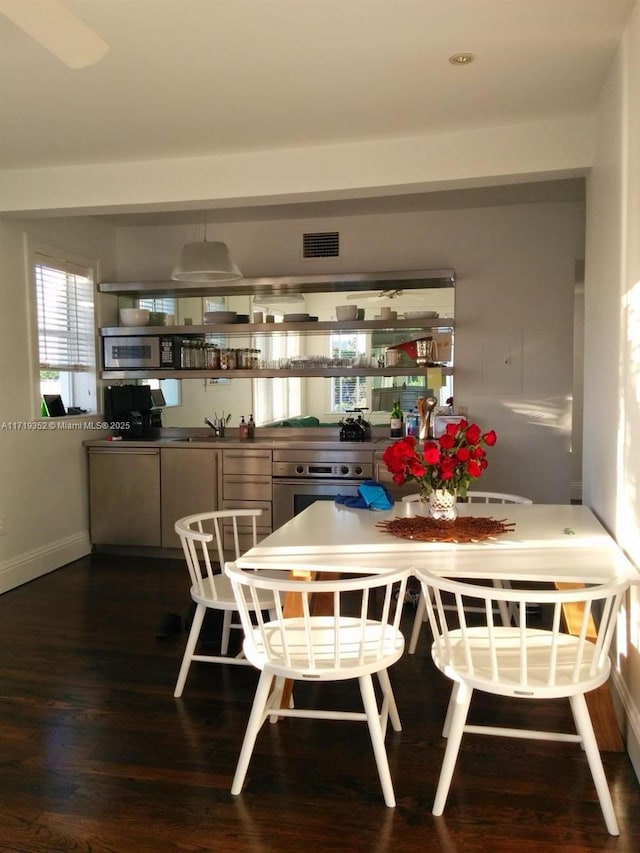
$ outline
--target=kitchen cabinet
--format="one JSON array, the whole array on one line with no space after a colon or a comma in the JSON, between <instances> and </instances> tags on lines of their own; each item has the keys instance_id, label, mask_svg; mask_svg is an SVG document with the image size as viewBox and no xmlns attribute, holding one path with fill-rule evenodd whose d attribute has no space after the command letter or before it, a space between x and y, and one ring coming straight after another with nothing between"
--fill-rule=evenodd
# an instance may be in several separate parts
<instances>
[{"instance_id":1,"label":"kitchen cabinet","mask_svg":"<svg viewBox=\"0 0 640 853\"><path fill-rule=\"evenodd\" d=\"M95 447L89 449L90 531L92 544L107 545L161 546L160 480L160 450L153 448L131 447L119 447L115 449Z\"/></svg>"},{"instance_id":2,"label":"kitchen cabinet","mask_svg":"<svg viewBox=\"0 0 640 853\"><path fill-rule=\"evenodd\" d=\"M161 545L165 548L181 548L180 540L174 530L175 520L185 516L206 511L214 511L218 509L218 481L220 465L220 451L206 448L161 448L160 453L161 517Z\"/></svg>"},{"instance_id":3,"label":"kitchen cabinet","mask_svg":"<svg viewBox=\"0 0 640 853\"><path fill-rule=\"evenodd\" d=\"M248 448L224 450L222 456L223 473L222 477L223 509L235 509L242 508L262 510L262 514L257 520L257 529L258 539L263 538L272 531L272 454L271 450L247 447ZM243 552L252 546L251 531L251 519L238 519L240 550ZM223 546L226 551L233 552L234 546L231 524L223 522Z\"/></svg>"}]
</instances>

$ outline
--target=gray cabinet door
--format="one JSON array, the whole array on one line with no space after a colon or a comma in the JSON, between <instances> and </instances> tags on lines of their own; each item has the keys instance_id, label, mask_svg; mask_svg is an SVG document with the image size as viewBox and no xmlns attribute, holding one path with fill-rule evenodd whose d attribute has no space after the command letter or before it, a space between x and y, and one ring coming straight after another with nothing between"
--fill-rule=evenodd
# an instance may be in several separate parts
<instances>
[{"instance_id":1,"label":"gray cabinet door","mask_svg":"<svg viewBox=\"0 0 640 853\"><path fill-rule=\"evenodd\" d=\"M89 449L90 515L91 539L93 544L151 546L159 546L161 541L160 524L160 454L158 449L131 447L112 451L105 448L93 448Z\"/></svg>"},{"instance_id":2,"label":"gray cabinet door","mask_svg":"<svg viewBox=\"0 0 640 853\"><path fill-rule=\"evenodd\" d=\"M206 448L180 448L161 448L161 494L162 546L166 548L180 548L180 541L174 529L175 521L184 516L218 509L218 483L219 451Z\"/></svg>"}]
</instances>

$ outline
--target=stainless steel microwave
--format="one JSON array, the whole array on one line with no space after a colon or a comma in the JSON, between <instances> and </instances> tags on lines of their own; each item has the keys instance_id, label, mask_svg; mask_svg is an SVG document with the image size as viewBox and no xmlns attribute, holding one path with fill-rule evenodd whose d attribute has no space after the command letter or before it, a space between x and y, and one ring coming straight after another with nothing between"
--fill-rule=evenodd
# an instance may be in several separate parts
<instances>
[{"instance_id":1,"label":"stainless steel microwave","mask_svg":"<svg viewBox=\"0 0 640 853\"><path fill-rule=\"evenodd\" d=\"M179 356L179 340L169 335L148 336L108 336L103 338L104 369L172 369L180 365L175 363Z\"/></svg>"}]
</instances>

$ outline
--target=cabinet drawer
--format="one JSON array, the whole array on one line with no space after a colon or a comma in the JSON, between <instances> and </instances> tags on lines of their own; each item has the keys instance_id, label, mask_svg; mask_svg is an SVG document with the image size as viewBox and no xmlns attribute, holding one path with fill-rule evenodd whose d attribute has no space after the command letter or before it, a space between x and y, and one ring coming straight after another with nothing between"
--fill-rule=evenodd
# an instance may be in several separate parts
<instances>
[{"instance_id":1,"label":"cabinet drawer","mask_svg":"<svg viewBox=\"0 0 640 853\"><path fill-rule=\"evenodd\" d=\"M235 476L225 475L223 478L223 500L240 501L244 500L257 501L266 501L270 502L272 499L272 493L271 476L247 476L239 475Z\"/></svg>"},{"instance_id":2,"label":"cabinet drawer","mask_svg":"<svg viewBox=\"0 0 640 853\"><path fill-rule=\"evenodd\" d=\"M266 529L270 532L272 529L272 505L271 501L231 500L224 500L222 508L225 510L238 509L262 509L262 515L256 518L256 524L259 529ZM252 522L252 518L238 518L238 527L244 527L251 526ZM232 522L223 518L223 526L230 526Z\"/></svg>"},{"instance_id":3,"label":"cabinet drawer","mask_svg":"<svg viewBox=\"0 0 640 853\"><path fill-rule=\"evenodd\" d=\"M267 450L248 449L244 450L228 450L223 452L223 474L227 475L242 474L271 476L271 451Z\"/></svg>"}]
</instances>

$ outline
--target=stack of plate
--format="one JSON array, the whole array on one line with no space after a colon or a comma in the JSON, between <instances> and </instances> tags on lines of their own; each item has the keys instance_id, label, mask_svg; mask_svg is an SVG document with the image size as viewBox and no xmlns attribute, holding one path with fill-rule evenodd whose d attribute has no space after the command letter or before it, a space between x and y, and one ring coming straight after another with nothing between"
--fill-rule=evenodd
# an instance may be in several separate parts
<instances>
[{"instance_id":1,"label":"stack of plate","mask_svg":"<svg viewBox=\"0 0 640 853\"><path fill-rule=\"evenodd\" d=\"M237 312L233 311L210 311L203 314L203 324L224 324L235 323L237 318Z\"/></svg>"},{"instance_id":2,"label":"stack of plate","mask_svg":"<svg viewBox=\"0 0 640 853\"><path fill-rule=\"evenodd\" d=\"M418 319L436 318L440 315L435 311L411 311L409 312L405 312L404 315L405 319L409 320Z\"/></svg>"},{"instance_id":3,"label":"stack of plate","mask_svg":"<svg viewBox=\"0 0 640 853\"><path fill-rule=\"evenodd\" d=\"M284 314L283 318L283 322L304 322L310 320L310 315L307 313L293 313L289 314Z\"/></svg>"}]
</instances>

